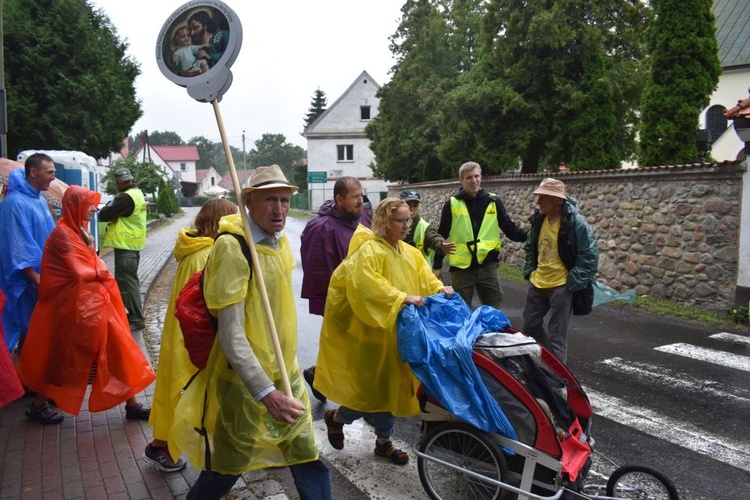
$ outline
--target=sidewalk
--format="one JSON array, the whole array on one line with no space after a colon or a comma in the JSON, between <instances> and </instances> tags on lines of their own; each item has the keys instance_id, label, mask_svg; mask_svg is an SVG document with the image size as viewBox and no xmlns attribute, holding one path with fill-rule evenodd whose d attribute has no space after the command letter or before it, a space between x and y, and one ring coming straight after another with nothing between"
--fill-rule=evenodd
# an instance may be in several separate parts
<instances>
[{"instance_id":1,"label":"sidewalk","mask_svg":"<svg viewBox=\"0 0 750 500\"><path fill-rule=\"evenodd\" d=\"M3 426L0 430L0 499L88 499L183 499L199 473L189 467L178 473L165 474L142 461L144 448L151 438L151 429L145 421L129 421L125 419L124 405L99 413L88 413L86 400L78 417L67 415L61 424L44 426L29 421L23 416L32 399L21 398L2 409ZM139 270L142 296L144 300L154 280L171 257L171 252L180 229L190 224L197 212L198 208L188 208L182 215L148 230L146 246L142 252ZM238 497L282 500L287 498L276 481L267 479L267 472L259 472L238 481ZM140 401L149 404L153 393L153 385L137 396ZM109 251L102 257L110 269L114 271L114 253ZM142 334L139 330L133 334L146 354ZM243 491L251 480L259 481L252 489L257 493Z\"/></svg>"}]
</instances>

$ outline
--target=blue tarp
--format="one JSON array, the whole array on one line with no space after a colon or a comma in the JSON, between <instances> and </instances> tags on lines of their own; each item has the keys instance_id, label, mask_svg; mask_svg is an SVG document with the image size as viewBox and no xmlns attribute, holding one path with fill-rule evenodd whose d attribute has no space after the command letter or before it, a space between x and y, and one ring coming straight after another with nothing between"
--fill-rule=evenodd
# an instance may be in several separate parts
<instances>
[{"instance_id":1,"label":"blue tarp","mask_svg":"<svg viewBox=\"0 0 750 500\"><path fill-rule=\"evenodd\" d=\"M408 305L401 309L398 320L398 349L403 361L408 362L424 389L446 409L466 422L481 430L498 433L514 440L518 439L514 429L485 386L472 359L472 347L478 336L486 333L502 331L511 324L503 312L489 306L482 306L472 313L470 309L457 293L448 298L441 294L425 298L425 306L419 308L413 305Z\"/></svg>"}]
</instances>

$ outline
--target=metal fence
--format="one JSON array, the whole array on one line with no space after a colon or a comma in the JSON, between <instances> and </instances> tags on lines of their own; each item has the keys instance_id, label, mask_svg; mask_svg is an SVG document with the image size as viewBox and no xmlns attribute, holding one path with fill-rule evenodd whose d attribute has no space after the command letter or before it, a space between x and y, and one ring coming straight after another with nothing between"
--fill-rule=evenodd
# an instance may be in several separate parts
<instances>
[{"instance_id":1,"label":"metal fence","mask_svg":"<svg viewBox=\"0 0 750 500\"><path fill-rule=\"evenodd\" d=\"M292 209L304 211L311 211L311 194L309 190L299 190L295 195L291 197L290 206L291 210Z\"/></svg>"}]
</instances>

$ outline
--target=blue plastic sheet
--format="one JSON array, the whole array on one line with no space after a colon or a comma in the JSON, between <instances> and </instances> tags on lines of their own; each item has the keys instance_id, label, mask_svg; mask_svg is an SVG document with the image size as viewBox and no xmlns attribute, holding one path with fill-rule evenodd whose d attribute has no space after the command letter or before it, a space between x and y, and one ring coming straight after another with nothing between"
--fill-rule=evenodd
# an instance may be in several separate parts
<instances>
[{"instance_id":1,"label":"blue plastic sheet","mask_svg":"<svg viewBox=\"0 0 750 500\"><path fill-rule=\"evenodd\" d=\"M511 324L503 312L488 306L482 306L473 313L457 293L450 298L440 294L425 298L425 306L419 308L411 304L402 308L398 320L398 348L402 360L409 363L415 375L422 384L424 389L446 409L466 422L481 430L498 433L514 440L518 439L515 431L496 401L486 388L472 359L472 347L477 337L486 333L502 331Z\"/></svg>"},{"instance_id":2,"label":"blue plastic sheet","mask_svg":"<svg viewBox=\"0 0 750 500\"><path fill-rule=\"evenodd\" d=\"M628 303L632 303L636 298L634 289L628 290L622 293L617 292L617 291L601 282L594 282L594 298L592 307L596 307L599 305L608 303L617 300Z\"/></svg>"}]
</instances>

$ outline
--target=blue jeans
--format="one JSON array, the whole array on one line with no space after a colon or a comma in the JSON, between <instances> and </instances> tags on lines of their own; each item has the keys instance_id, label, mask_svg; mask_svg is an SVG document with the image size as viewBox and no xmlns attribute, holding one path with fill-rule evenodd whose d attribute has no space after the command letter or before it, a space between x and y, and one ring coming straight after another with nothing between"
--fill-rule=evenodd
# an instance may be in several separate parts
<instances>
[{"instance_id":1,"label":"blue jeans","mask_svg":"<svg viewBox=\"0 0 750 500\"><path fill-rule=\"evenodd\" d=\"M337 418L346 424L350 424L356 420L370 414L372 417L371 423L375 429L376 436L379 438L388 438L391 436L396 419L390 412L384 412L370 413L361 411L353 410L344 406L340 406L337 410Z\"/></svg>"},{"instance_id":2,"label":"blue jeans","mask_svg":"<svg viewBox=\"0 0 750 500\"><path fill-rule=\"evenodd\" d=\"M315 461L289 466L299 495L301 500L331 500L331 493L329 471L326 465L320 459ZM198 479L187 494L186 500L218 500L228 493L239 478L239 475L226 475L210 471L202 471Z\"/></svg>"}]
</instances>

